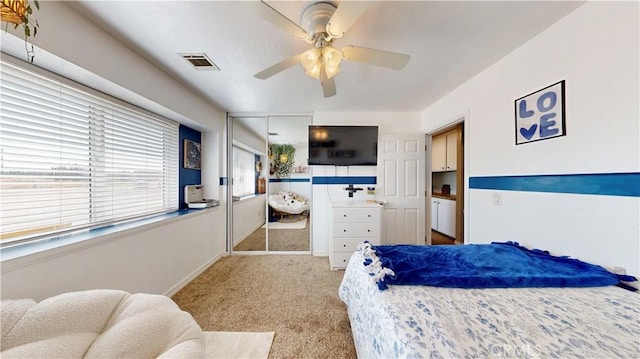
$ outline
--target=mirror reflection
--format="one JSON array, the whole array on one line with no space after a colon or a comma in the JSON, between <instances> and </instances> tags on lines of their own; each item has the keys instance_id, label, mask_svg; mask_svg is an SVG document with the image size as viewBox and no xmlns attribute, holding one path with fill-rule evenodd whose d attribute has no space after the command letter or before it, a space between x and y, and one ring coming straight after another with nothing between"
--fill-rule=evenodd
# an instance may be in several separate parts
<instances>
[{"instance_id":1,"label":"mirror reflection","mask_svg":"<svg viewBox=\"0 0 640 359\"><path fill-rule=\"evenodd\" d=\"M268 158L266 152L267 144L266 140L267 126L267 119L263 117L237 117L232 119L232 147L230 159L232 163L231 186L232 190L233 252L254 251L266 251L266 208L268 168Z\"/></svg>"},{"instance_id":2,"label":"mirror reflection","mask_svg":"<svg viewBox=\"0 0 640 359\"><path fill-rule=\"evenodd\" d=\"M270 116L268 123L268 156L269 160L268 211L268 251L289 252L310 251L310 233L311 181L310 170L307 163L308 155L308 127L311 123L311 116Z\"/></svg>"},{"instance_id":3,"label":"mirror reflection","mask_svg":"<svg viewBox=\"0 0 640 359\"><path fill-rule=\"evenodd\" d=\"M229 159L232 164L231 184L232 198L233 252L311 252L310 221L311 197L311 178L308 163L308 127L311 123L311 116L273 116L269 117L232 117L232 147Z\"/></svg>"}]
</instances>

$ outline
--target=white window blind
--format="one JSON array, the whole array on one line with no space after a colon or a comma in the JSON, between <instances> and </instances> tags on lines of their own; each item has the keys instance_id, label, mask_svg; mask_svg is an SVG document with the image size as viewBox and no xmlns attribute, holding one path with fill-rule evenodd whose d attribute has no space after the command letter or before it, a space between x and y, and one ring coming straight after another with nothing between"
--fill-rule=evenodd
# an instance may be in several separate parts
<instances>
[{"instance_id":1,"label":"white window blind","mask_svg":"<svg viewBox=\"0 0 640 359\"><path fill-rule=\"evenodd\" d=\"M256 189L255 154L234 145L233 148L233 196L241 197L255 194Z\"/></svg>"},{"instance_id":2,"label":"white window blind","mask_svg":"<svg viewBox=\"0 0 640 359\"><path fill-rule=\"evenodd\" d=\"M178 205L178 125L124 105L114 99L55 76L33 71L2 61L0 72L0 223L2 244L13 243L59 232L98 226L139 217L176 210Z\"/></svg>"}]
</instances>

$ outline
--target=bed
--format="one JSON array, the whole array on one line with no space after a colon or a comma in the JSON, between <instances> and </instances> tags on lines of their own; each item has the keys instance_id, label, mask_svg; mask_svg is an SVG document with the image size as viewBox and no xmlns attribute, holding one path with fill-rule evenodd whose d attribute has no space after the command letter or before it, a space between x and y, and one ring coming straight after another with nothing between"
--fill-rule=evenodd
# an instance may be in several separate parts
<instances>
[{"instance_id":1,"label":"bed","mask_svg":"<svg viewBox=\"0 0 640 359\"><path fill-rule=\"evenodd\" d=\"M345 272L338 294L347 307L358 358L550 358L640 358L640 296L636 293L614 286L555 288L457 288L416 285L389 285L386 290L381 290L370 272L363 264L367 259L362 251L356 251L352 256Z\"/></svg>"}]
</instances>

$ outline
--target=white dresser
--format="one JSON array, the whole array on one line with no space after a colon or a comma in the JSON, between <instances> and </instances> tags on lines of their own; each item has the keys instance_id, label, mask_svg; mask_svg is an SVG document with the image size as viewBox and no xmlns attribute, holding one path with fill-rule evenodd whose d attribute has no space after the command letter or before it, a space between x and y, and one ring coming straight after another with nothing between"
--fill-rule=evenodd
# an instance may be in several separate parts
<instances>
[{"instance_id":1,"label":"white dresser","mask_svg":"<svg viewBox=\"0 0 640 359\"><path fill-rule=\"evenodd\" d=\"M331 204L330 245L329 249L330 253L330 264L331 270L346 268L351 256L356 249L357 244L366 240L375 245L381 243L381 221L382 205L377 203L363 202L335 202Z\"/></svg>"}]
</instances>

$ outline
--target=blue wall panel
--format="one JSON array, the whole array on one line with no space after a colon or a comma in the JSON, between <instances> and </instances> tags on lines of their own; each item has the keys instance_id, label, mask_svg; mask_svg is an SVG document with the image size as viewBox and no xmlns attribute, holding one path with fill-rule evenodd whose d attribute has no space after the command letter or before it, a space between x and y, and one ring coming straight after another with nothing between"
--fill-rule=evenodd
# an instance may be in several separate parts
<instances>
[{"instance_id":1,"label":"blue wall panel","mask_svg":"<svg viewBox=\"0 0 640 359\"><path fill-rule=\"evenodd\" d=\"M548 175L510 176L469 177L469 188L474 189L509 190L517 191L540 192L564 193L598 195L619 196L629 196L636 197L640 196L640 173L603 173L599 174L570 174Z\"/></svg>"},{"instance_id":2,"label":"blue wall panel","mask_svg":"<svg viewBox=\"0 0 640 359\"><path fill-rule=\"evenodd\" d=\"M314 176L312 179L312 184L317 185L325 185L333 184L340 185L344 184L348 185L349 184L369 184L373 185L376 184L377 178L374 176L347 176L343 177L333 176Z\"/></svg>"},{"instance_id":3,"label":"blue wall panel","mask_svg":"<svg viewBox=\"0 0 640 359\"><path fill-rule=\"evenodd\" d=\"M272 183L289 183L304 182L308 182L312 181L308 178L269 178L269 182Z\"/></svg>"},{"instance_id":4,"label":"blue wall panel","mask_svg":"<svg viewBox=\"0 0 640 359\"><path fill-rule=\"evenodd\" d=\"M188 185L201 184L201 170L189 169L184 168L184 140L187 139L196 142L201 143L201 132L190 128L181 124L179 127L179 209L187 208L184 202L184 187Z\"/></svg>"}]
</instances>

